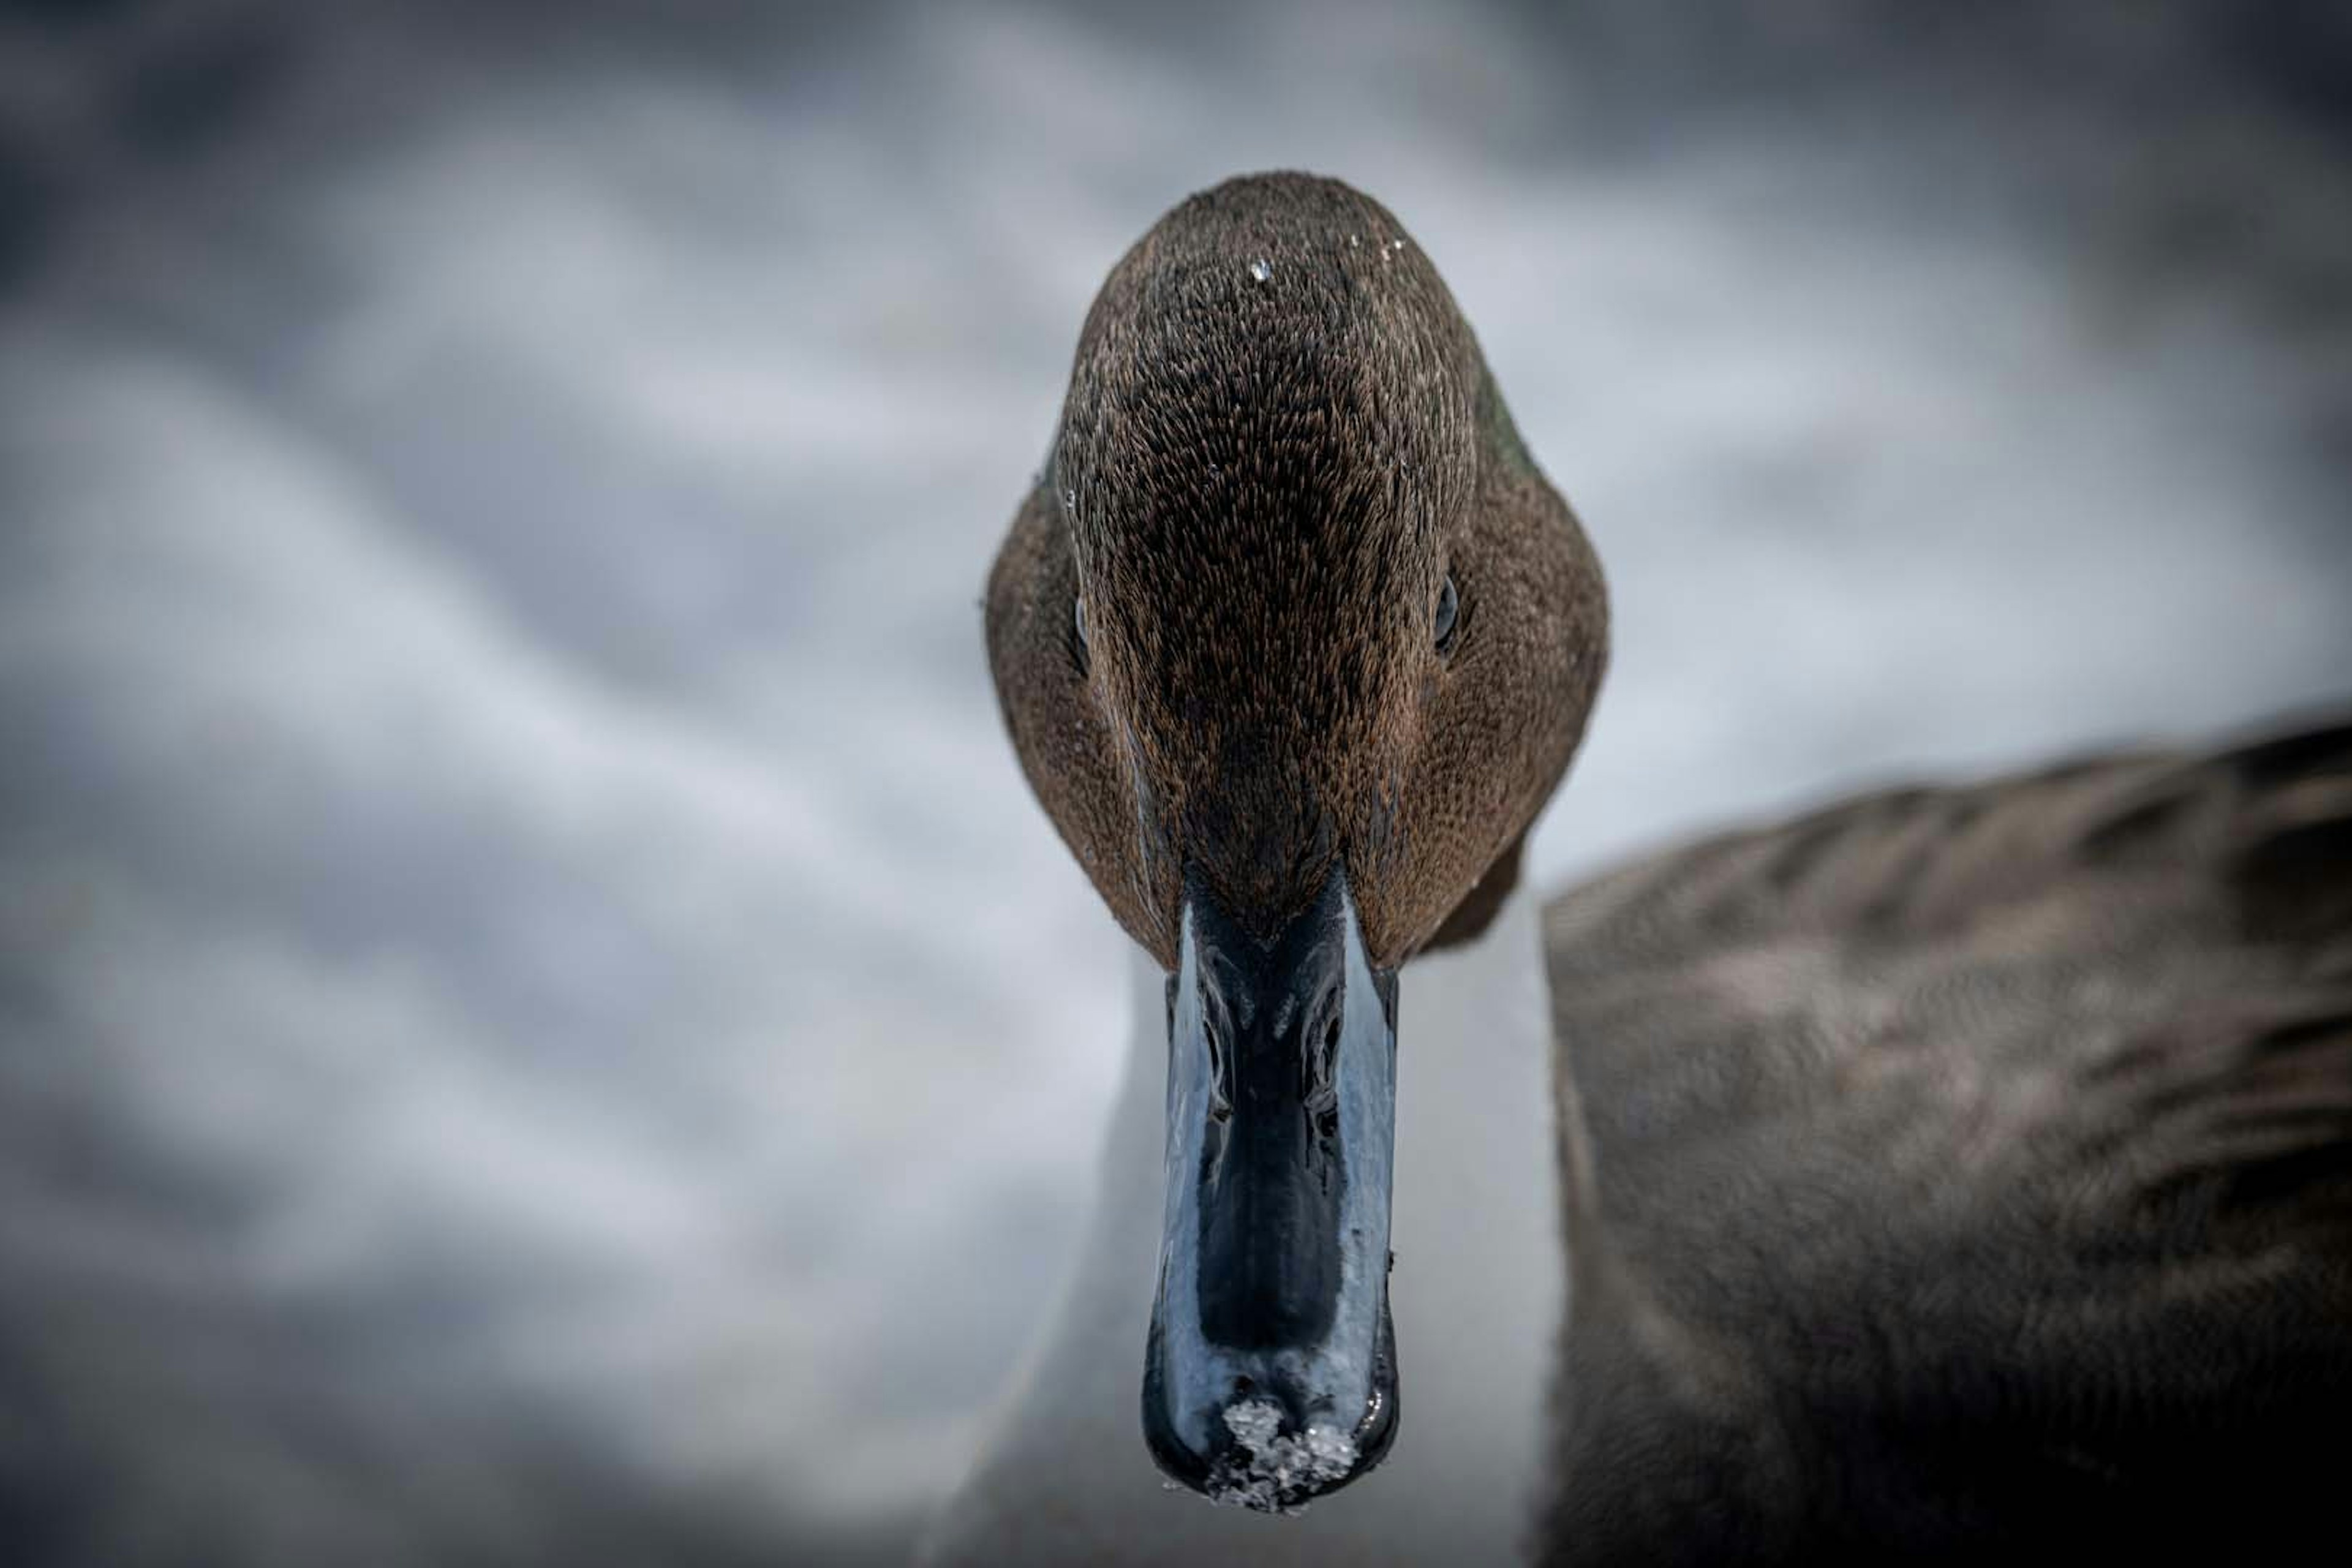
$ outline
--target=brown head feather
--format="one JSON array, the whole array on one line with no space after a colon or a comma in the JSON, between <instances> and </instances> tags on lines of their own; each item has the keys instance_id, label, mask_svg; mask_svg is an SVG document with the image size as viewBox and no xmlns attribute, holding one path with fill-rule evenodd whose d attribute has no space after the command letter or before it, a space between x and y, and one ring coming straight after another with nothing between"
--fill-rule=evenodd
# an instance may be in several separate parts
<instances>
[{"instance_id":1,"label":"brown head feather","mask_svg":"<svg viewBox=\"0 0 2352 1568\"><path fill-rule=\"evenodd\" d=\"M1507 888L1517 842L1574 752L1606 658L1606 603L1598 567L1575 518L1527 457L1469 329L1434 268L1387 210L1340 183L1295 174L1230 181L1173 209L1118 263L1087 317L1051 463L1018 515L991 577L987 605L990 658L1016 748L1038 796L1124 928L1171 968L1184 877L1201 877L1239 919L1269 935L1306 905L1343 858L1374 962L1393 964L1430 942L1483 880ZM1433 620L1449 574L1458 588L1457 631L1441 649Z\"/></svg>"}]
</instances>

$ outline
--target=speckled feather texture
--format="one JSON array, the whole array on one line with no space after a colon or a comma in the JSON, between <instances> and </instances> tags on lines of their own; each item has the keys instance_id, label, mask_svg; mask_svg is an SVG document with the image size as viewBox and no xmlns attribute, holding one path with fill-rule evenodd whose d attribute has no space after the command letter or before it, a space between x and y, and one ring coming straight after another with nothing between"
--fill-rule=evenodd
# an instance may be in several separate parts
<instances>
[{"instance_id":1,"label":"speckled feather texture","mask_svg":"<svg viewBox=\"0 0 2352 1568\"><path fill-rule=\"evenodd\" d=\"M1120 923L1166 966L1174 963L1175 914L1187 869L1206 879L1244 921L1271 932L1304 906L1341 855L1376 963L1392 964L1424 946L1518 841L1575 751L1607 656L1606 604L1598 565L1572 514L1528 458L1469 329L1431 262L1387 209L1339 182L1296 174L1234 179L1176 206L1117 264L1087 318L1052 458L1000 553L987 595L990 655L1017 752L1042 802ZM1458 584L1459 631L1441 652L1432 619L1447 575Z\"/></svg>"},{"instance_id":2,"label":"speckled feather texture","mask_svg":"<svg viewBox=\"0 0 2352 1568\"><path fill-rule=\"evenodd\" d=\"M2209 754L2120 755L1971 786L1892 790L1636 865L1557 900L1547 917L1579 1304L1559 1376L1560 1463L1545 1536L1557 1563L2045 1556L2068 1549L2285 1546L2331 1526L2352 1394L2352 724L2338 720Z\"/></svg>"}]
</instances>

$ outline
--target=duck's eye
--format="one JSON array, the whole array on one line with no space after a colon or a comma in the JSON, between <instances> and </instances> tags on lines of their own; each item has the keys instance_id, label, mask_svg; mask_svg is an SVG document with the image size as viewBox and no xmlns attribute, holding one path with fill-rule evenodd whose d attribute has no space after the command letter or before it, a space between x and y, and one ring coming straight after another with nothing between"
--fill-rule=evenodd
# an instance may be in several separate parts
<instances>
[{"instance_id":1,"label":"duck's eye","mask_svg":"<svg viewBox=\"0 0 2352 1568\"><path fill-rule=\"evenodd\" d=\"M1459 610L1459 595L1454 578L1449 574L1444 582L1434 614L1433 640L1437 651L1442 655L1450 654L1455 637Z\"/></svg>"}]
</instances>

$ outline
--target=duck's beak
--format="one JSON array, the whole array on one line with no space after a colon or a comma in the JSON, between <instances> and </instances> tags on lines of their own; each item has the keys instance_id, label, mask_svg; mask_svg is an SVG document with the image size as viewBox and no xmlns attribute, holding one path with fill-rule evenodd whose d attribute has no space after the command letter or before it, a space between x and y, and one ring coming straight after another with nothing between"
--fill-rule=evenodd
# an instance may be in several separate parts
<instances>
[{"instance_id":1,"label":"duck's beak","mask_svg":"<svg viewBox=\"0 0 2352 1568\"><path fill-rule=\"evenodd\" d=\"M1146 1439L1163 1470L1214 1500L1285 1511L1360 1476L1385 1455L1397 1422L1397 1380L1387 1289L1394 1120L1396 975L1372 969L1343 871L1336 869L1314 906L1268 945L1236 926L1197 877L1187 881L1178 973L1171 981L1164 1230L1142 1394Z\"/></svg>"}]
</instances>

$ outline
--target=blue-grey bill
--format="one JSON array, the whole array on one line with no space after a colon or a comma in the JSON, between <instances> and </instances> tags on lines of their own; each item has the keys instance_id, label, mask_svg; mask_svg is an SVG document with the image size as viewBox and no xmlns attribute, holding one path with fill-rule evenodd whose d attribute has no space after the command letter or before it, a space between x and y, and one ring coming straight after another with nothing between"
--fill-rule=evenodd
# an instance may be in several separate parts
<instances>
[{"instance_id":1,"label":"blue-grey bill","mask_svg":"<svg viewBox=\"0 0 2352 1568\"><path fill-rule=\"evenodd\" d=\"M1164 1232L1143 1389L1146 1438L1163 1470L1215 1500L1286 1512L1369 1471L1385 1454L1397 1426L1396 1359L1387 1295L1395 1091L1394 974L1372 969L1344 873L1335 871L1317 905L1270 944L1244 933L1197 884L1187 889L1177 973L1171 982Z\"/></svg>"}]
</instances>

